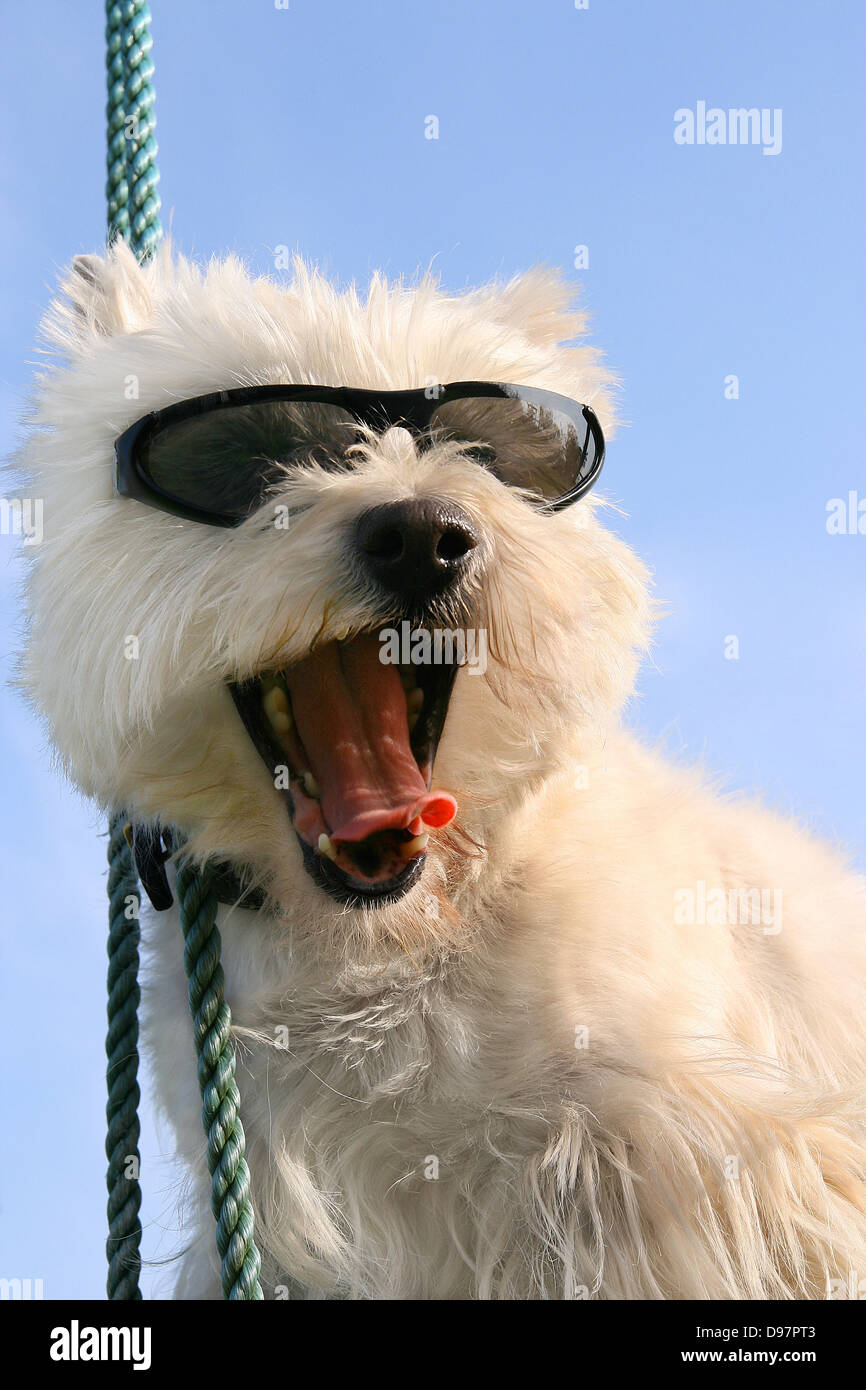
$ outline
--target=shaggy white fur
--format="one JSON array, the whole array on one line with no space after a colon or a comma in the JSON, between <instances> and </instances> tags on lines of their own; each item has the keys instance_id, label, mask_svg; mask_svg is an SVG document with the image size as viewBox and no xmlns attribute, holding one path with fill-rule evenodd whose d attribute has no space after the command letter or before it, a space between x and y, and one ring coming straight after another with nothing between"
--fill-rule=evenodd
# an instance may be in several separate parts
<instances>
[{"instance_id":1,"label":"shaggy white fur","mask_svg":"<svg viewBox=\"0 0 866 1390\"><path fill-rule=\"evenodd\" d=\"M611 433L611 377L589 346L562 346L586 330L556 274L544 271L451 298L427 278L414 288L375 278L365 299L298 264L290 286L252 278L234 258L199 268L164 251L142 270L122 244L104 257L78 260L46 322L51 349L62 360L39 379L34 424L22 461L46 519L29 580L30 629L21 674L69 775L98 802L182 828L201 859L213 854L250 867L271 895L267 912L224 907L219 918L267 1294L383 1298L822 1298L866 1273L864 921L866 887L833 851L753 803L718 798L696 774L667 765L618 726L653 619L644 566L600 521L597 497L545 516L471 460L444 445L419 454L403 430L372 443L354 471L307 470L285 488L303 520L285 532L257 513L234 531L183 522L112 493L113 440L140 415L180 399L239 385L290 381L393 389L474 378L543 386L592 404ZM457 796L460 828L433 836L423 878L403 899L379 910L341 908L307 875L285 807L235 710L224 683L303 657L314 643L387 625L389 606L346 585L341 540L347 525L373 503L418 495L458 501L479 528L484 564L478 600L492 649L485 679L459 674L435 770L435 784ZM145 1042L191 1183L178 1297L217 1296L218 1282L177 913L144 914L149 963Z\"/></svg>"}]
</instances>

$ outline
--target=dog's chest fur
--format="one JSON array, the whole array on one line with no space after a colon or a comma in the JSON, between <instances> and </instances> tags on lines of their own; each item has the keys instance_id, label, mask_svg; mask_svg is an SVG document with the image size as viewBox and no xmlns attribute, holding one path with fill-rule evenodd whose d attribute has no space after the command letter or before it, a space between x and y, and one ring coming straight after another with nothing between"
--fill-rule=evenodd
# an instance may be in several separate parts
<instances>
[{"instance_id":1,"label":"dog's chest fur","mask_svg":"<svg viewBox=\"0 0 866 1390\"><path fill-rule=\"evenodd\" d=\"M247 950L250 932L266 932L267 919L237 912L223 931L227 989L233 1006L244 1127L265 1257L265 1281L276 1296L469 1297L478 1294L478 1226L487 1226L489 1268L479 1276L492 1285L502 1250L526 1243L533 1213L519 1201L528 1158L556 1142L556 1114L541 1103L551 1062L530 1043L525 1010L498 987L491 964L442 952L421 963L407 956L345 970L339 977L295 954L278 977L271 952L263 961ZM149 1043L155 1049L158 1084L187 1162L203 1171L200 1107L189 1045L189 1022L178 949L180 928L173 911L157 923ZM214 1292L208 1211L203 1219L203 1248L185 1276ZM509 1276L516 1292L530 1293L530 1272L522 1259ZM549 1100L557 1094L551 1074Z\"/></svg>"}]
</instances>

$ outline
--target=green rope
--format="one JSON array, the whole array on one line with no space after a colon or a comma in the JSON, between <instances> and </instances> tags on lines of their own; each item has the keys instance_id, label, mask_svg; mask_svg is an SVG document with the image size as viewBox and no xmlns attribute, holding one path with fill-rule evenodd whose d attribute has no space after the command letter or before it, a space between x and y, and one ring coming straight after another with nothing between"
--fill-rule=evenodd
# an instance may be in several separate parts
<instances>
[{"instance_id":1,"label":"green rope","mask_svg":"<svg viewBox=\"0 0 866 1390\"><path fill-rule=\"evenodd\" d=\"M261 1300L260 1257L254 1242L254 1226L243 1128L240 1121L230 1012L224 998L224 979L220 961L220 937L215 924L217 905L209 870L200 875L185 862L178 873L178 889L205 1129L224 1296L235 1300ZM133 857L125 836L125 817L118 813L110 821L108 858L110 910L108 988L108 1172L108 1297L113 1300L140 1300L140 1218L138 1086L139 923L137 881ZM107 185L108 239L124 238L141 261L152 255L161 238L157 170L149 8L142 0L106 0L107 121Z\"/></svg>"},{"instance_id":2,"label":"green rope","mask_svg":"<svg viewBox=\"0 0 866 1390\"><path fill-rule=\"evenodd\" d=\"M139 957L138 888L133 857L124 833L125 816L117 812L110 821L108 856L109 927L108 950L107 1118L108 1260L107 1294L110 1300L140 1300L140 1189L138 1051ZM133 0L107 1L106 26L108 179L106 187L109 241L122 236L142 259L153 250L159 238L154 107L149 27L150 15L146 5ZM145 171L149 176L146 220L137 215L130 224L129 208L140 209L133 195L140 188ZM134 898L135 916L128 910Z\"/></svg>"},{"instance_id":3,"label":"green rope","mask_svg":"<svg viewBox=\"0 0 866 1390\"><path fill-rule=\"evenodd\" d=\"M155 94L151 83L154 67L151 57L150 12L145 0L106 0L106 51L108 94L107 113L107 200L109 241L119 237L127 241L140 259L148 257L158 245L162 232L159 217L160 201L156 190L159 177L156 164L155 115Z\"/></svg>"},{"instance_id":4,"label":"green rope","mask_svg":"<svg viewBox=\"0 0 866 1390\"><path fill-rule=\"evenodd\" d=\"M139 1213L141 1204L138 1106L140 1095L137 1079L138 1059L139 950L138 893L134 863L124 835L123 817L115 817L110 824L109 845L108 1030L106 1039L108 1096L106 1141L109 1233L106 1245L108 1263L107 1292L110 1300L134 1301L141 1298L139 1287L141 1227Z\"/></svg>"},{"instance_id":5,"label":"green rope","mask_svg":"<svg viewBox=\"0 0 866 1390\"><path fill-rule=\"evenodd\" d=\"M235 1078L235 1054L231 1036L231 1014L224 997L224 975L220 962L221 942L216 923L218 901L212 885L212 871L208 867L199 872L186 860L181 860L176 881L185 945L184 956L202 1102L202 1122L207 1138L207 1164L212 1177L211 1204L217 1223L217 1246L221 1259L221 1280L224 1297L233 1300L261 1300L263 1296L259 1281L261 1258L254 1242L254 1221L250 1195L250 1179L245 1157L245 1137L239 1114L240 1097Z\"/></svg>"}]
</instances>

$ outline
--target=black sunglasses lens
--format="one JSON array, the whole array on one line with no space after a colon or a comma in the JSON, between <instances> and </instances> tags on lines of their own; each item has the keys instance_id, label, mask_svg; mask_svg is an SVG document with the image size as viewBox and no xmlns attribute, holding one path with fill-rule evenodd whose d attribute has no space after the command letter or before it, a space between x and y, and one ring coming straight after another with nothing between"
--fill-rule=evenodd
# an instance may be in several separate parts
<instances>
[{"instance_id":1,"label":"black sunglasses lens","mask_svg":"<svg viewBox=\"0 0 866 1390\"><path fill-rule=\"evenodd\" d=\"M511 487L525 489L538 500L549 505L592 483L600 458L598 441L584 407L554 393L526 387L517 388L503 387L506 395L494 397L472 397L442 402L434 412L431 428L434 438L466 443L466 452Z\"/></svg>"},{"instance_id":2,"label":"black sunglasses lens","mask_svg":"<svg viewBox=\"0 0 866 1390\"><path fill-rule=\"evenodd\" d=\"M340 464L347 449L358 439L358 427L354 417L341 407L329 403L305 401L261 401L256 403L228 405L163 425L140 447L137 464L158 491L190 507L242 520L265 501L270 490L276 490L295 471L313 464L330 467Z\"/></svg>"}]
</instances>

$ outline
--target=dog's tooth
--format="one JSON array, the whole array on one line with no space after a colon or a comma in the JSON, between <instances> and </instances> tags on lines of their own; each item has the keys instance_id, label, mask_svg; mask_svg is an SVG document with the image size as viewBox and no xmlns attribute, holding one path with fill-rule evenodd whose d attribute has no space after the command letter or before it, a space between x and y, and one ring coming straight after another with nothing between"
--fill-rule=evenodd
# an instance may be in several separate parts
<instances>
[{"instance_id":1,"label":"dog's tooth","mask_svg":"<svg viewBox=\"0 0 866 1390\"><path fill-rule=\"evenodd\" d=\"M321 833L318 840L318 850L321 855L333 861L337 860L337 851L329 837L326 833Z\"/></svg>"},{"instance_id":2,"label":"dog's tooth","mask_svg":"<svg viewBox=\"0 0 866 1390\"><path fill-rule=\"evenodd\" d=\"M410 733L414 730L418 722L420 716L420 712L414 712L408 716L408 728Z\"/></svg>"},{"instance_id":3,"label":"dog's tooth","mask_svg":"<svg viewBox=\"0 0 866 1390\"><path fill-rule=\"evenodd\" d=\"M310 771L305 771L302 776L302 780L305 792L310 798L319 799L321 794L319 785L313 775Z\"/></svg>"},{"instance_id":4,"label":"dog's tooth","mask_svg":"<svg viewBox=\"0 0 866 1390\"><path fill-rule=\"evenodd\" d=\"M429 833L423 833L410 840L401 843L399 849L400 854L402 858L407 860L425 851L429 841Z\"/></svg>"},{"instance_id":5,"label":"dog's tooth","mask_svg":"<svg viewBox=\"0 0 866 1390\"><path fill-rule=\"evenodd\" d=\"M410 714L419 713L424 703L424 694L423 690L419 688L415 688L407 694L407 709Z\"/></svg>"},{"instance_id":6,"label":"dog's tooth","mask_svg":"<svg viewBox=\"0 0 866 1390\"><path fill-rule=\"evenodd\" d=\"M286 692L278 686L274 686L264 695L263 704L265 713L271 725L277 733L285 734L291 731L293 722Z\"/></svg>"}]
</instances>

